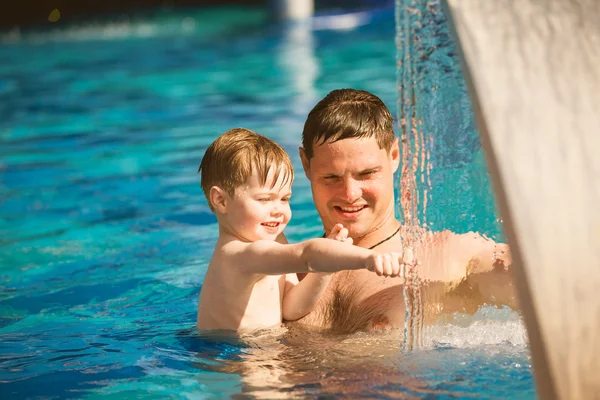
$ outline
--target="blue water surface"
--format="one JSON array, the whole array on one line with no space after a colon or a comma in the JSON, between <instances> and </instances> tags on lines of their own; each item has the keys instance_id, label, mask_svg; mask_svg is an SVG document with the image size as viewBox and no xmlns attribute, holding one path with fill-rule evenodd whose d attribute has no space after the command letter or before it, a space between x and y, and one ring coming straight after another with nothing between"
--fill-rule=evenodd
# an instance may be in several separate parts
<instances>
[{"instance_id":1,"label":"blue water surface","mask_svg":"<svg viewBox=\"0 0 600 400\"><path fill-rule=\"evenodd\" d=\"M240 125L272 137L291 154L297 173L292 201L293 218L285 234L293 242L321 235L321 227L297 153L304 120L311 107L330 90L349 86L377 93L394 113L396 105L396 53L393 9L330 26L322 19L314 29L273 24L263 9L209 9L138 17L130 16L43 32L4 32L0 42L0 398L317 398L353 397L376 398L535 398L530 361L518 316L502 311L494 323L487 321L486 312L448 330L432 331L427 349L405 354L400 351L400 332L335 336L274 329L244 339L201 335L194 329L197 298L216 239L216 221L207 206L196 171L206 146L220 133ZM433 160L445 178L432 182L439 189L429 208L432 229L477 230L494 238L500 235L479 144L470 142L465 151L450 159L434 151ZM455 126L472 134L473 126Z\"/></svg>"}]
</instances>

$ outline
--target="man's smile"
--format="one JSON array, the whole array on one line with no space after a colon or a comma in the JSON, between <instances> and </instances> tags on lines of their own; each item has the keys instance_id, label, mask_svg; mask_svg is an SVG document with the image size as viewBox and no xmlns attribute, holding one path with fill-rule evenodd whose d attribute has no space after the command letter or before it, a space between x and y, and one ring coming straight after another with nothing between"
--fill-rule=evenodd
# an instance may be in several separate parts
<instances>
[{"instance_id":1,"label":"man's smile","mask_svg":"<svg viewBox=\"0 0 600 400\"><path fill-rule=\"evenodd\" d=\"M355 218L364 210L369 206L366 205L360 205L356 206L335 206L333 207L336 212L340 215L345 218Z\"/></svg>"}]
</instances>

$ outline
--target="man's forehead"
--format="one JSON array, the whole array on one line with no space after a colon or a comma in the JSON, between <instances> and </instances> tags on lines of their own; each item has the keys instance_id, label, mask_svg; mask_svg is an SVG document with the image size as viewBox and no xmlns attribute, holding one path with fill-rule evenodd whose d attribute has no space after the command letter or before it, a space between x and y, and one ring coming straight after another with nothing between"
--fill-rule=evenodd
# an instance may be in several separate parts
<instances>
[{"instance_id":1,"label":"man's forehead","mask_svg":"<svg viewBox=\"0 0 600 400\"><path fill-rule=\"evenodd\" d=\"M345 139L333 142L328 142L317 144L313 147L313 156L310 163L324 164L322 165L351 161L355 163L375 163L380 162L381 157L385 155L385 150L379 148L379 146L375 138L364 138L356 139L353 138L349 139Z\"/></svg>"}]
</instances>

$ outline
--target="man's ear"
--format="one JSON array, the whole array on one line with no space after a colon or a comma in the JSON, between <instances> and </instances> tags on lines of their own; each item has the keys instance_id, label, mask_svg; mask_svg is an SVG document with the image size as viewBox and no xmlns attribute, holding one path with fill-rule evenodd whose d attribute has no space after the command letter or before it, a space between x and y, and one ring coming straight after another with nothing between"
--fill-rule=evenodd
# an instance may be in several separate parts
<instances>
[{"instance_id":1,"label":"man's ear","mask_svg":"<svg viewBox=\"0 0 600 400\"><path fill-rule=\"evenodd\" d=\"M394 174L396 172L399 166L400 159L399 144L399 138L395 138L395 139L391 147L389 152L392 170Z\"/></svg>"},{"instance_id":2,"label":"man's ear","mask_svg":"<svg viewBox=\"0 0 600 400\"><path fill-rule=\"evenodd\" d=\"M299 153L304 171L306 176L309 181L311 180L310 175L310 161L308 157L307 156L306 151L302 148L304 147L299 147Z\"/></svg>"},{"instance_id":3,"label":"man's ear","mask_svg":"<svg viewBox=\"0 0 600 400\"><path fill-rule=\"evenodd\" d=\"M210 190L209 195L209 200L213 209L217 211L222 214L227 214L227 205L229 197L227 193L224 190L217 186L213 186Z\"/></svg>"}]
</instances>

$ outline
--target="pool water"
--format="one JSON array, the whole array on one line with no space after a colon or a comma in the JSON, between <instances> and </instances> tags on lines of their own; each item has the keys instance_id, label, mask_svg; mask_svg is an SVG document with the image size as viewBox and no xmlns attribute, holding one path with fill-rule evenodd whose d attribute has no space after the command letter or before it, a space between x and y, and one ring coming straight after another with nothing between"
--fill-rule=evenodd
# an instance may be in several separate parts
<instances>
[{"instance_id":1,"label":"pool water","mask_svg":"<svg viewBox=\"0 0 600 400\"><path fill-rule=\"evenodd\" d=\"M204 150L217 135L233 127L247 127L275 139L291 154L297 173L292 201L293 218L285 234L293 242L321 235L321 229L297 152L304 120L311 107L330 90L348 86L377 93L394 113L396 105L396 62L394 10L331 25L322 20L315 30L272 25L262 9L246 8L155 14L141 18L120 15L113 20L63 28L52 32L4 32L0 36L0 398L311 398L359 397L374 398L535 398L531 367L522 321L514 311L484 307L476 315L455 315L445 324L425 329L425 349L407 353L401 352L402 330L342 335L277 328L240 338L200 334L194 329L197 299L216 238L216 220L207 207L196 172ZM500 237L481 148L470 138L463 152L431 152L436 193L427 210L432 229L477 230L491 237ZM448 123L467 138L475 135L472 125L453 122L452 109L441 109Z\"/></svg>"}]
</instances>

